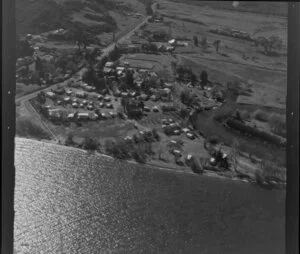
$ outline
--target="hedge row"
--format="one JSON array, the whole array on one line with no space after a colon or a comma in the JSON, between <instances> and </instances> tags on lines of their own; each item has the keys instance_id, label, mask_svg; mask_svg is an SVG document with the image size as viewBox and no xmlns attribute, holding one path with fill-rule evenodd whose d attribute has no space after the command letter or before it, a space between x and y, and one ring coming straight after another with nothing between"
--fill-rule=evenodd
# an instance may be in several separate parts
<instances>
[{"instance_id":1,"label":"hedge row","mask_svg":"<svg viewBox=\"0 0 300 254\"><path fill-rule=\"evenodd\" d=\"M252 136L256 137L260 139L279 146L285 146L286 142L286 140L285 139L275 135L260 130L242 123L242 122L235 120L231 118L227 120L227 125L232 128L236 129L242 132L250 134Z\"/></svg>"}]
</instances>

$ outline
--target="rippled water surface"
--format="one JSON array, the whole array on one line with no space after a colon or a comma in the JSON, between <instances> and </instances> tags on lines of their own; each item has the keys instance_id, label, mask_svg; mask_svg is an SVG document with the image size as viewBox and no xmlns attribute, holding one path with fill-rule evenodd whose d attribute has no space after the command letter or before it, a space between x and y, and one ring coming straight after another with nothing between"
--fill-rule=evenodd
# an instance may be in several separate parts
<instances>
[{"instance_id":1,"label":"rippled water surface","mask_svg":"<svg viewBox=\"0 0 300 254\"><path fill-rule=\"evenodd\" d=\"M153 168L116 161L109 158L93 155L74 149L40 142L17 138L15 155L16 177L15 202L15 253L98 253L229 253L247 253L251 254L284 253L284 220L285 192L281 190L264 190L249 184L194 175L173 173Z\"/></svg>"}]
</instances>

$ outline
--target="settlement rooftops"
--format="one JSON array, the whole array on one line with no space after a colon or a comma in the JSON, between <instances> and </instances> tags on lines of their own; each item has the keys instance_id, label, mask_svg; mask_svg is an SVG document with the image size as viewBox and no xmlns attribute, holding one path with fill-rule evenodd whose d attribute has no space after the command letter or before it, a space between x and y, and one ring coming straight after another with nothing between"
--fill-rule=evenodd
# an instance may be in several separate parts
<instances>
[{"instance_id":1,"label":"settlement rooftops","mask_svg":"<svg viewBox=\"0 0 300 254\"><path fill-rule=\"evenodd\" d=\"M112 68L114 66L114 62L106 62L105 65L105 67L110 68Z\"/></svg>"}]
</instances>

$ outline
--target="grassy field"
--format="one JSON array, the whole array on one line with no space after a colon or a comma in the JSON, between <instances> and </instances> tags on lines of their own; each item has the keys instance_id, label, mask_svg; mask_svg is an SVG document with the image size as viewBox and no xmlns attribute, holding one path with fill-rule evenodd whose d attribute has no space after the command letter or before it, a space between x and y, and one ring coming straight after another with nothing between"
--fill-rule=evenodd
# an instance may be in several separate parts
<instances>
[{"instance_id":1,"label":"grassy field","mask_svg":"<svg viewBox=\"0 0 300 254\"><path fill-rule=\"evenodd\" d=\"M186 4L190 4L200 6L206 6L214 9L218 9L234 11L241 12L248 12L260 14L274 15L279 16L287 17L288 13L287 2L274 2L258 1L260 2L254 1L240 1L239 4L238 8L233 7L232 2L233 1L204 1L190 0L188 0L184 2ZM181 3L183 2L182 0L172 0L170 1Z\"/></svg>"},{"instance_id":2,"label":"grassy field","mask_svg":"<svg viewBox=\"0 0 300 254\"><path fill-rule=\"evenodd\" d=\"M17 83L16 86L16 98L18 98L25 95L41 89L45 88L45 86L41 86L33 84L26 85L21 83Z\"/></svg>"},{"instance_id":3,"label":"grassy field","mask_svg":"<svg viewBox=\"0 0 300 254\"><path fill-rule=\"evenodd\" d=\"M18 35L24 35L28 33L35 34L58 28L68 28L72 23L76 21L88 28L91 26L100 28L103 27L103 33L107 27L112 31L116 29L121 29L125 28L120 24L123 24L126 16L125 26L129 26L137 20L133 17L128 17L126 13L143 12L144 8L142 4L137 1L133 0L128 1L125 5L118 5L114 0L96 1L89 1L70 0L66 1L56 0L43 0L39 1L21 0L16 0L16 26ZM91 15L98 16L98 20L92 20ZM90 18L86 17L89 13Z\"/></svg>"},{"instance_id":4,"label":"grassy field","mask_svg":"<svg viewBox=\"0 0 300 254\"><path fill-rule=\"evenodd\" d=\"M172 78L173 72L172 74L171 62L174 60L172 56L165 54L167 55L161 54L156 55L150 54L126 54L120 58L120 62L128 61L130 64L130 66L132 62L133 67L149 69L158 73L161 78L163 78L167 79Z\"/></svg>"}]
</instances>

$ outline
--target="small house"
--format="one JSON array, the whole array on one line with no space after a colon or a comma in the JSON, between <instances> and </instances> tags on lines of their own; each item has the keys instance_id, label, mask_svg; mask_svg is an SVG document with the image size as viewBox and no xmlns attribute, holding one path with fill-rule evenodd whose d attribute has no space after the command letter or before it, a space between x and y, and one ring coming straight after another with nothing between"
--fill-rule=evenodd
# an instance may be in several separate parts
<instances>
[{"instance_id":1,"label":"small house","mask_svg":"<svg viewBox=\"0 0 300 254\"><path fill-rule=\"evenodd\" d=\"M105 67L109 68L113 68L115 64L113 64L115 63L110 61L105 63Z\"/></svg>"},{"instance_id":2,"label":"small house","mask_svg":"<svg viewBox=\"0 0 300 254\"><path fill-rule=\"evenodd\" d=\"M128 92L123 92L122 91L121 96L124 98L128 97Z\"/></svg>"},{"instance_id":3,"label":"small house","mask_svg":"<svg viewBox=\"0 0 300 254\"><path fill-rule=\"evenodd\" d=\"M149 96L146 94L142 94L138 97L142 100L145 101L149 99Z\"/></svg>"},{"instance_id":4,"label":"small house","mask_svg":"<svg viewBox=\"0 0 300 254\"><path fill-rule=\"evenodd\" d=\"M83 91L80 91L76 92L76 97L81 98L85 98L86 97L86 93Z\"/></svg>"},{"instance_id":5,"label":"small house","mask_svg":"<svg viewBox=\"0 0 300 254\"><path fill-rule=\"evenodd\" d=\"M55 87L57 88L53 89L53 92L57 94L61 95L65 93L65 89L62 87Z\"/></svg>"},{"instance_id":6,"label":"small house","mask_svg":"<svg viewBox=\"0 0 300 254\"><path fill-rule=\"evenodd\" d=\"M111 74L113 70L112 68L104 67L103 69L103 73L106 75Z\"/></svg>"},{"instance_id":7,"label":"small house","mask_svg":"<svg viewBox=\"0 0 300 254\"><path fill-rule=\"evenodd\" d=\"M74 119L75 113L70 113L67 115L67 119L70 120Z\"/></svg>"},{"instance_id":8,"label":"small house","mask_svg":"<svg viewBox=\"0 0 300 254\"><path fill-rule=\"evenodd\" d=\"M118 75L120 76L125 70L125 68L124 67L120 67L120 66L116 68L117 74Z\"/></svg>"},{"instance_id":9,"label":"small house","mask_svg":"<svg viewBox=\"0 0 300 254\"><path fill-rule=\"evenodd\" d=\"M46 92L46 97L50 98L51 99L55 98L56 97L55 93L51 92Z\"/></svg>"}]
</instances>

